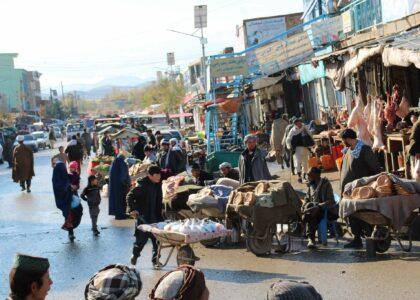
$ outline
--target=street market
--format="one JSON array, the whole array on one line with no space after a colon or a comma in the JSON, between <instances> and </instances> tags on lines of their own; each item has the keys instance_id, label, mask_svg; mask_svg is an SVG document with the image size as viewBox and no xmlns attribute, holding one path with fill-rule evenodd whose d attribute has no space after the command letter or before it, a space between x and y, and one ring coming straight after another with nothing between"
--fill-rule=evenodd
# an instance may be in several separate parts
<instances>
[{"instance_id":1,"label":"street market","mask_svg":"<svg viewBox=\"0 0 420 300\"><path fill-rule=\"evenodd\" d=\"M302 12L243 19L236 29L236 38L243 46L225 46L222 51L206 53L207 5L194 5L195 34L168 30L200 39L203 57L190 63L182 74L172 52L167 53L168 71L151 83L133 88L116 88L98 100L78 99L73 92L68 113L63 112L66 96L50 88L50 99L32 101L40 107L31 111L30 92L19 109L2 108L0 116L0 256L0 296L9 299L244 299L418 299L418 291L420 240L420 1L403 0L405 8L390 12L396 4L390 0L303 1ZM1 63L16 57L0 53L0 101L12 102L12 95L2 83L5 72Z\"/></svg>"}]
</instances>

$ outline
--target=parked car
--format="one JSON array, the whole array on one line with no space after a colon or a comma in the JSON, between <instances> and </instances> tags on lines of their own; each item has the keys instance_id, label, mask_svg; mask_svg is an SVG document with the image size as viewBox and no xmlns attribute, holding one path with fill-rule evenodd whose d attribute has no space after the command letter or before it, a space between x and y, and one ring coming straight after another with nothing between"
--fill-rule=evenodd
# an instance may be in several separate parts
<instances>
[{"instance_id":1,"label":"parked car","mask_svg":"<svg viewBox=\"0 0 420 300\"><path fill-rule=\"evenodd\" d=\"M66 127L66 133L67 141L70 141L72 136L75 135L77 135L77 133L82 134L83 132L83 124L77 123L68 123Z\"/></svg>"},{"instance_id":2,"label":"parked car","mask_svg":"<svg viewBox=\"0 0 420 300\"><path fill-rule=\"evenodd\" d=\"M38 147L36 139L30 134L25 134L23 143L27 146L31 148L33 152L38 152ZM18 144L18 143L15 139L14 146L15 148Z\"/></svg>"},{"instance_id":3,"label":"parked car","mask_svg":"<svg viewBox=\"0 0 420 300\"><path fill-rule=\"evenodd\" d=\"M56 139L62 138L62 136L61 129L59 127L55 127L55 125L53 128Z\"/></svg>"},{"instance_id":4,"label":"parked car","mask_svg":"<svg viewBox=\"0 0 420 300\"><path fill-rule=\"evenodd\" d=\"M163 138L163 140L167 140L168 141L173 138L175 137L168 131L161 131L161 134Z\"/></svg>"},{"instance_id":5,"label":"parked car","mask_svg":"<svg viewBox=\"0 0 420 300\"><path fill-rule=\"evenodd\" d=\"M48 146L49 145L51 149L51 147L50 142L48 138L48 134L45 132L41 131L37 131L32 133L31 134L34 138L36 141L38 149L43 148L41 149L46 149Z\"/></svg>"}]
</instances>

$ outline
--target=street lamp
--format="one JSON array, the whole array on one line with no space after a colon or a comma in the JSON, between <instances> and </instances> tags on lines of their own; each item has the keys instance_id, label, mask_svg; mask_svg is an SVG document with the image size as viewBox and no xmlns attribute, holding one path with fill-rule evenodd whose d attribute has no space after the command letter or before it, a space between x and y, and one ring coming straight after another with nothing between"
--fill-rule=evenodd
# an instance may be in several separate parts
<instances>
[{"instance_id":1,"label":"street lamp","mask_svg":"<svg viewBox=\"0 0 420 300\"><path fill-rule=\"evenodd\" d=\"M208 43L207 38L204 37L203 32L203 28L207 28L207 5L199 5L194 7L194 27L201 30L201 35L199 36L175 30L169 29L167 30L169 31L193 37L199 39L202 47L202 57L201 66L204 79L204 89L207 94L207 79L206 64L205 45Z\"/></svg>"}]
</instances>

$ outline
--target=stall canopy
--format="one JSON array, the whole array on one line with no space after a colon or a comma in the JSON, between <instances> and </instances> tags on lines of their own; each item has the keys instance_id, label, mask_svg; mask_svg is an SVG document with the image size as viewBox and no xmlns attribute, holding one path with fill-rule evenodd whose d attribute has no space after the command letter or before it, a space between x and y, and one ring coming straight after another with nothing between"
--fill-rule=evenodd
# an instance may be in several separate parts
<instances>
[{"instance_id":1,"label":"stall canopy","mask_svg":"<svg viewBox=\"0 0 420 300\"><path fill-rule=\"evenodd\" d=\"M191 113L180 113L178 114L170 114L169 116L171 119L174 118L188 117L192 117L194 115Z\"/></svg>"},{"instance_id":2,"label":"stall canopy","mask_svg":"<svg viewBox=\"0 0 420 300\"><path fill-rule=\"evenodd\" d=\"M114 139L127 139L136 138L140 136L140 134L137 130L126 128L115 133L110 135L111 138Z\"/></svg>"},{"instance_id":3,"label":"stall canopy","mask_svg":"<svg viewBox=\"0 0 420 300\"><path fill-rule=\"evenodd\" d=\"M383 63L387 67L394 65L396 66L407 67L413 64L418 68L420 68L420 29L416 29L414 32L412 31L407 32L405 35L396 37L395 40L389 47L385 48L382 54Z\"/></svg>"}]
</instances>

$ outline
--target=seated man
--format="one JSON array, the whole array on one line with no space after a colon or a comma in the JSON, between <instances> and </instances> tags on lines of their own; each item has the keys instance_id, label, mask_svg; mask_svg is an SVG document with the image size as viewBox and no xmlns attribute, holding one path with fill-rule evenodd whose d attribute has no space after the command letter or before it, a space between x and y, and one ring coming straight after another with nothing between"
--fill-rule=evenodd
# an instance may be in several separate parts
<instances>
[{"instance_id":1,"label":"seated man","mask_svg":"<svg viewBox=\"0 0 420 300\"><path fill-rule=\"evenodd\" d=\"M213 176L205 171L200 169L200 166L196 163L195 162L192 166L192 171L191 169L192 174L196 181L196 184L201 186L205 186L206 185L206 181L209 181L214 180Z\"/></svg>"},{"instance_id":2,"label":"seated man","mask_svg":"<svg viewBox=\"0 0 420 300\"><path fill-rule=\"evenodd\" d=\"M321 169L314 167L310 169L308 174L309 188L302 207L303 213L303 220L308 226L309 239L308 244L308 248L312 249L316 248L315 243L315 235L319 222L323 219L325 210L325 209L329 210L327 214L329 219L334 219L338 218L335 204L333 190L330 181L325 177L321 179Z\"/></svg>"},{"instance_id":3,"label":"seated man","mask_svg":"<svg viewBox=\"0 0 420 300\"><path fill-rule=\"evenodd\" d=\"M226 162L225 162L219 165L220 174L220 178L221 177L229 178L234 180L239 181L239 171L233 168L232 167L230 163Z\"/></svg>"}]
</instances>

